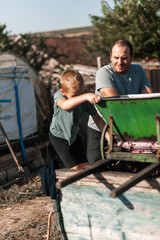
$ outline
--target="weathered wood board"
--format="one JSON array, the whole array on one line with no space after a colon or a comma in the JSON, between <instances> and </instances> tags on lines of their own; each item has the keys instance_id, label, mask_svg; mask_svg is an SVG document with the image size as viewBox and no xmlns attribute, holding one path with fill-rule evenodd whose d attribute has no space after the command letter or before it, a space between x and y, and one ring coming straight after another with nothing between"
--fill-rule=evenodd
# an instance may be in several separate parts
<instances>
[{"instance_id":1,"label":"weathered wood board","mask_svg":"<svg viewBox=\"0 0 160 240\"><path fill-rule=\"evenodd\" d=\"M119 197L115 198L110 197L110 190L120 185L130 177L130 174L122 174L106 172L95 175L91 175L82 179L74 184L64 187L61 191L60 206L64 227L68 240L126 240L159 240L160 232L160 179L158 178L145 180L135 186ZM66 177L67 172L65 170L63 175L57 172L58 179ZM74 173L69 172L69 175Z\"/></svg>"}]
</instances>

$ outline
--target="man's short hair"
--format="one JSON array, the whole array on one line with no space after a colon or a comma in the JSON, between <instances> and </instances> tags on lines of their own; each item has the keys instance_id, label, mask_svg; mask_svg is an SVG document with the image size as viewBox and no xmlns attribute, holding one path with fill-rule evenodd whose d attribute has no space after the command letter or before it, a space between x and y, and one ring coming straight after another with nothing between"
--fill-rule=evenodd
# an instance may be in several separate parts
<instances>
[{"instance_id":1,"label":"man's short hair","mask_svg":"<svg viewBox=\"0 0 160 240\"><path fill-rule=\"evenodd\" d=\"M131 43L127 40L123 39L119 39L121 40L117 40L112 44L110 53L112 54L112 50L114 46L118 44L118 45L123 46L128 46L128 47L130 51L130 55L132 58L133 54L133 47Z\"/></svg>"}]
</instances>

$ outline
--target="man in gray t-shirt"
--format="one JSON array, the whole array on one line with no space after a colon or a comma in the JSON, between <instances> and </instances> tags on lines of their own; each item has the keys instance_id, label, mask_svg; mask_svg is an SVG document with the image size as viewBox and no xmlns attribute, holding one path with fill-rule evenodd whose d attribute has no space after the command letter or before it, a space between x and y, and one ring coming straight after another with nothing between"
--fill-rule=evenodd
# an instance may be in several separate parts
<instances>
[{"instance_id":1,"label":"man in gray t-shirt","mask_svg":"<svg viewBox=\"0 0 160 240\"><path fill-rule=\"evenodd\" d=\"M126 40L117 40L112 46L110 54L110 59L111 63L102 67L97 71L96 76L96 93L103 97L109 97L121 95L132 94L148 93L152 93L152 88L144 69L140 65L136 64L131 64L133 57L133 48L130 42ZM96 126L93 121L91 116L88 122L88 133L87 154L88 160L90 164L91 164L100 159L101 159L100 146L100 140L101 134Z\"/></svg>"}]
</instances>

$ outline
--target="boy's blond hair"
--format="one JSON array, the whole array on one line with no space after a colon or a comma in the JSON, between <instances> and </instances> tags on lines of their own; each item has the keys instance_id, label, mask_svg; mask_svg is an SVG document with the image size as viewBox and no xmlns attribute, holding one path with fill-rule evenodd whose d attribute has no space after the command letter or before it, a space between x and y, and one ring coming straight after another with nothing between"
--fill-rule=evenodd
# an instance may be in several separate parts
<instances>
[{"instance_id":1,"label":"boy's blond hair","mask_svg":"<svg viewBox=\"0 0 160 240\"><path fill-rule=\"evenodd\" d=\"M84 81L80 73L76 70L67 70L65 71L61 74L60 79L61 88L65 91L69 90L70 89L77 89L77 90L83 87L84 85Z\"/></svg>"}]
</instances>

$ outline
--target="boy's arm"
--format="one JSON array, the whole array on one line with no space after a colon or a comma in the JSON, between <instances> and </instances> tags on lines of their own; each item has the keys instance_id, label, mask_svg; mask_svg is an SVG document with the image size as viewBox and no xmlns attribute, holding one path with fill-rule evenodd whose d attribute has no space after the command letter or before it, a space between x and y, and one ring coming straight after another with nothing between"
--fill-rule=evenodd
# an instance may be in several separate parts
<instances>
[{"instance_id":1,"label":"boy's arm","mask_svg":"<svg viewBox=\"0 0 160 240\"><path fill-rule=\"evenodd\" d=\"M98 113L92 116L92 117L97 126L101 132L102 132L106 123L105 122L99 115ZM106 131L105 137L107 140L109 144L110 142L110 135L108 131Z\"/></svg>"},{"instance_id":2,"label":"boy's arm","mask_svg":"<svg viewBox=\"0 0 160 240\"><path fill-rule=\"evenodd\" d=\"M67 99L66 98L62 98L57 101L57 106L63 109L64 110L69 110L73 109L84 102L88 101L93 104L94 104L98 103L101 99L99 95L92 93L87 93L77 96Z\"/></svg>"}]
</instances>

